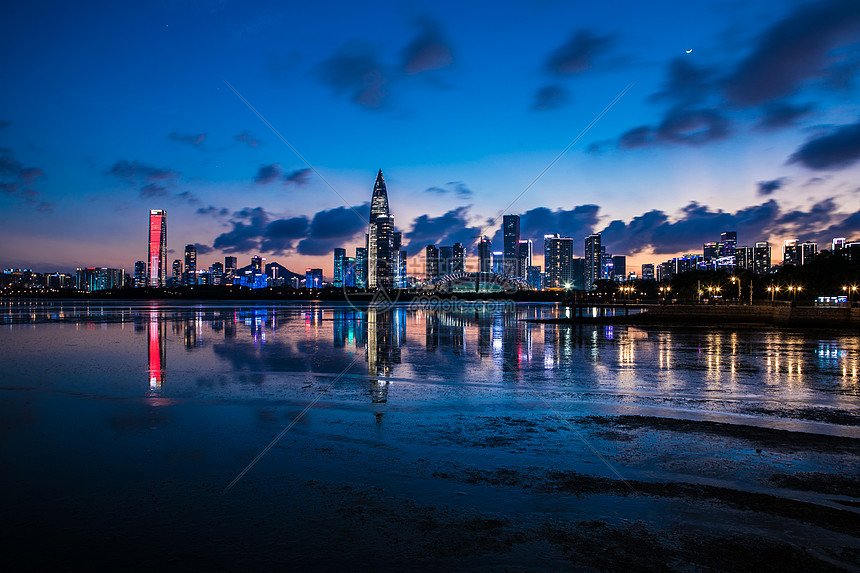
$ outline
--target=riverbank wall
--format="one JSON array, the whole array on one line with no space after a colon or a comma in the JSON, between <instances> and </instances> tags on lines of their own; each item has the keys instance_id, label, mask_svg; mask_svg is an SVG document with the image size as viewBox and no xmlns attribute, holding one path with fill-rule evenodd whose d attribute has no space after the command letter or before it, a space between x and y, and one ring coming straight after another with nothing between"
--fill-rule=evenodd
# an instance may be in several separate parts
<instances>
[{"instance_id":1,"label":"riverbank wall","mask_svg":"<svg viewBox=\"0 0 860 573\"><path fill-rule=\"evenodd\" d=\"M650 305L640 319L648 322L671 323L740 324L765 324L785 326L860 328L860 308L843 308L795 306L777 303L773 304L738 305Z\"/></svg>"}]
</instances>

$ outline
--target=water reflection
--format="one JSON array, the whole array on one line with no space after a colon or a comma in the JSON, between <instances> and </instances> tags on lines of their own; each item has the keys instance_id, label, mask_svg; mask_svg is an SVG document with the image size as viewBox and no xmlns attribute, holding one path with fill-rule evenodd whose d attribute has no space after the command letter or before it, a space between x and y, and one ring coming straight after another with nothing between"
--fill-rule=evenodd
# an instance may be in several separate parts
<instances>
[{"instance_id":1,"label":"water reflection","mask_svg":"<svg viewBox=\"0 0 860 573\"><path fill-rule=\"evenodd\" d=\"M166 354L166 322L159 316L159 312L155 310L150 310L147 326L148 354L148 363L149 385L150 393L154 394L161 390L165 382Z\"/></svg>"}]
</instances>

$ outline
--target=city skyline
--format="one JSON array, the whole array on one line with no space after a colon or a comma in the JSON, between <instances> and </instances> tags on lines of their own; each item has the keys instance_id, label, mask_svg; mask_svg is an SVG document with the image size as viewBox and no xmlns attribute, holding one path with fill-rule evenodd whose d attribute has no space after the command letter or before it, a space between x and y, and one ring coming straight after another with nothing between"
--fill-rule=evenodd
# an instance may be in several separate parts
<instances>
[{"instance_id":1,"label":"city skyline","mask_svg":"<svg viewBox=\"0 0 860 573\"><path fill-rule=\"evenodd\" d=\"M574 238L574 256L583 257L583 238L597 232L610 253L628 255L627 269L694 252L726 230L737 230L739 244L815 241L822 248L834 238L860 236L860 131L856 107L860 6L842 0L818 3L762 1L743 6L715 1L681 9L670 3L570 7L552 3L518 7L497 17L493 29L482 22L489 3L457 8L444 3L395 9L383 4L301 6L288 13L275 3L243 8L222 3L150 7L97 4L81 7L29 4L10 7L0 27L8 89L0 95L0 242L0 267L51 272L93 266L130 269L144 259L146 211L170 211L167 262L181 257L185 245L194 244L201 263L259 255L295 270L322 268L332 276L332 248L363 246L367 214L367 174L384 167L411 266L418 267L429 238L438 246L463 243L469 260L476 261L478 236L487 235L497 251L503 246L502 215L521 216L520 239L539 245L545 233ZM231 89L248 101L309 163L283 144ZM558 156L620 94L620 98L564 155ZM383 45L367 29L388 31ZM297 20L313 23L298 32L290 25ZM531 262L545 267L540 247ZM772 262L780 262L783 248L776 247Z\"/></svg>"}]
</instances>

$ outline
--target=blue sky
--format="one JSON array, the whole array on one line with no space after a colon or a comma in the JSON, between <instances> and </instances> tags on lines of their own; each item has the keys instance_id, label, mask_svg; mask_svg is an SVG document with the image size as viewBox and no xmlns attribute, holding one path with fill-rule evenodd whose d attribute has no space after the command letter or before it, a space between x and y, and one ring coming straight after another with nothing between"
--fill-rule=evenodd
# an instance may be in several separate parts
<instances>
[{"instance_id":1,"label":"blue sky","mask_svg":"<svg viewBox=\"0 0 860 573\"><path fill-rule=\"evenodd\" d=\"M2 84L0 103L0 266L49 271L96 265L127 268L144 258L148 209L168 210L168 243L178 259L186 243L197 243L205 265L232 253L244 261L257 254L296 270L318 265L330 272L332 247L354 248L363 242L363 223L347 205L361 209L369 201L377 168L385 172L392 210L411 256L429 243L473 242L479 233L498 236L490 223L503 213L522 214L524 234L540 243L545 232L573 236L580 257L584 235L599 230L612 253L629 255L631 267L699 249L723 230L738 230L739 244L797 238L826 244L834 235L860 239L860 2L782 2L581 2L285 3L279 2L5 3L0 24ZM306 160L296 155L228 88L228 81ZM623 96L548 170L544 170L622 92Z\"/></svg>"}]
</instances>

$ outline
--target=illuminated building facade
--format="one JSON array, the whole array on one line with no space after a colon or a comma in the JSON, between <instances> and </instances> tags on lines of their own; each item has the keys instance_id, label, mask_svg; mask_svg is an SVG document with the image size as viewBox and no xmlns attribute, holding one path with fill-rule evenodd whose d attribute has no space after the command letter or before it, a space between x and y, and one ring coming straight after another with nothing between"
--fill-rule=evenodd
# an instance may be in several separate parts
<instances>
[{"instance_id":1,"label":"illuminated building facade","mask_svg":"<svg viewBox=\"0 0 860 573\"><path fill-rule=\"evenodd\" d=\"M167 235L166 210L150 210L149 221L148 250L147 262L148 264L148 285L151 287L162 287L166 286L167 274Z\"/></svg>"}]
</instances>

